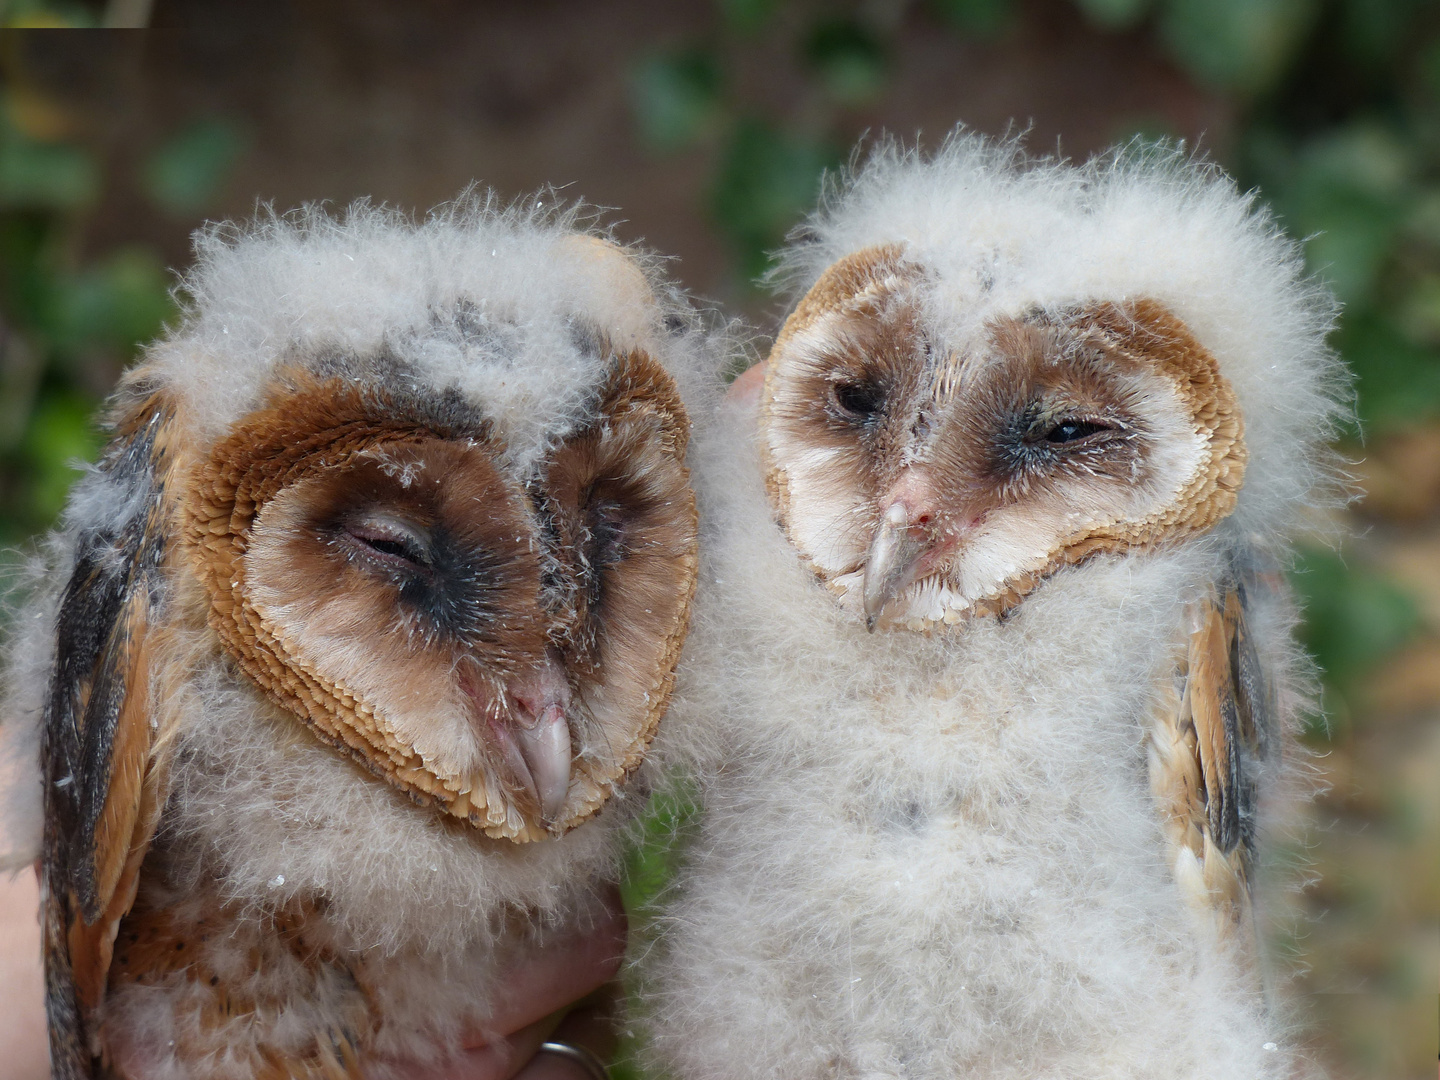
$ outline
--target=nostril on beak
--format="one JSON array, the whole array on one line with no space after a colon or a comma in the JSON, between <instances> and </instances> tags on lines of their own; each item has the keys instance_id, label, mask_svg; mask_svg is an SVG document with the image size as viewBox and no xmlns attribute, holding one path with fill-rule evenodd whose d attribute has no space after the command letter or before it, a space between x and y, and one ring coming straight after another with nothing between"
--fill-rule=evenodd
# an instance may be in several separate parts
<instances>
[{"instance_id":1,"label":"nostril on beak","mask_svg":"<svg viewBox=\"0 0 1440 1080\"><path fill-rule=\"evenodd\" d=\"M512 706L509 712L513 722L500 735L505 746L514 748L514 756L508 755L513 772L539 804L543 819L548 824L555 820L566 800L571 776L573 748L567 717L571 694L559 656L551 653L540 666L512 681L508 688Z\"/></svg>"}]
</instances>

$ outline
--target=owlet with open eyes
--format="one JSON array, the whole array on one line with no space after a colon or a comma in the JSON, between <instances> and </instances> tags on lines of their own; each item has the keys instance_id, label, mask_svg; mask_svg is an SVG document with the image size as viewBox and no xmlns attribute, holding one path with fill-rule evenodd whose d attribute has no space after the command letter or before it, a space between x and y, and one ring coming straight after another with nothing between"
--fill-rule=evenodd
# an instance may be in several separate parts
<instances>
[{"instance_id":1,"label":"owlet with open eyes","mask_svg":"<svg viewBox=\"0 0 1440 1080\"><path fill-rule=\"evenodd\" d=\"M492 1016L508 959L559 929L594 919L617 867L620 833L638 800L626 791L667 707L697 570L696 511L685 460L690 427L676 384L709 362L706 332L641 259L577 225L576 215L466 201L417 224L361 204L337 221L316 210L200 234L184 320L127 375L112 404L113 441L72 497L55 549L57 584L28 614L33 662L12 671L11 723L29 713L41 724L44 782L43 923L52 1060L57 1078L383 1077L428 1062L438 1070Z\"/></svg>"},{"instance_id":2,"label":"owlet with open eyes","mask_svg":"<svg viewBox=\"0 0 1440 1080\"><path fill-rule=\"evenodd\" d=\"M649 1021L662 1064L680 1077L1230 1080L1309 1075L1266 975L1260 881L1265 836L1292 776L1282 752L1304 688L1280 568L1302 513L1328 497L1324 440L1339 412L1337 364L1323 342L1334 311L1328 293L1305 278L1299 251L1220 173L1167 154L1107 156L1079 168L959 135L931 160L885 146L803 231L785 261L802 294L771 349L756 403L732 402L692 453L707 520L720 523L704 555L693 642L657 758L690 765L705 808L662 943L649 965Z\"/></svg>"}]
</instances>

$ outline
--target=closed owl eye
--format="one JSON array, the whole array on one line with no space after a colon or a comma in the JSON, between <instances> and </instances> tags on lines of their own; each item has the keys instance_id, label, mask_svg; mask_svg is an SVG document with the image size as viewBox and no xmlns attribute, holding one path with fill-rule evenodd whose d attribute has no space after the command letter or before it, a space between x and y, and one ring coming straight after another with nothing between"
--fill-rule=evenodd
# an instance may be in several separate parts
<instances>
[{"instance_id":1,"label":"closed owl eye","mask_svg":"<svg viewBox=\"0 0 1440 1080\"><path fill-rule=\"evenodd\" d=\"M364 555L388 567L418 569L430 568L429 544L422 530L418 527L386 514L372 513L347 521L343 527L344 537Z\"/></svg>"},{"instance_id":2,"label":"closed owl eye","mask_svg":"<svg viewBox=\"0 0 1440 1080\"><path fill-rule=\"evenodd\" d=\"M625 531L626 507L610 498L594 501L588 508L590 527L587 555L592 565L602 568L615 567L625 559L627 552Z\"/></svg>"}]
</instances>

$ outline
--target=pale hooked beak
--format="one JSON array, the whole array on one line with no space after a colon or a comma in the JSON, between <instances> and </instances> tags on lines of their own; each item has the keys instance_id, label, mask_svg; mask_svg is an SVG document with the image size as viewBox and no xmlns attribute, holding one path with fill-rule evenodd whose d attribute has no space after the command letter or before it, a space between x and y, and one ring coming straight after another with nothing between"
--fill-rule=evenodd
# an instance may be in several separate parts
<instances>
[{"instance_id":1,"label":"pale hooked beak","mask_svg":"<svg viewBox=\"0 0 1440 1080\"><path fill-rule=\"evenodd\" d=\"M572 760L572 746L567 714L570 696L569 686L558 658L551 655L541 667L510 683L507 689L513 701L513 725L494 724L500 746L510 770L539 806L545 823L552 823L564 805L568 794Z\"/></svg>"},{"instance_id":2,"label":"pale hooked beak","mask_svg":"<svg viewBox=\"0 0 1440 1080\"><path fill-rule=\"evenodd\" d=\"M925 557L935 546L935 538L924 526L910 524L908 507L898 499L887 508L873 536L866 559L862 595L867 629L873 632L884 609L918 577Z\"/></svg>"}]
</instances>

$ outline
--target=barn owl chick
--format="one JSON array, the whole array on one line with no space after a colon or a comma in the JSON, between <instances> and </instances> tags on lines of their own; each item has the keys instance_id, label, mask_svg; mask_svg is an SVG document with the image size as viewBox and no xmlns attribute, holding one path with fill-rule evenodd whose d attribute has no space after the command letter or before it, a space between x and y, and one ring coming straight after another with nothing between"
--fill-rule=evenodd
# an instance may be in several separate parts
<instances>
[{"instance_id":1,"label":"barn owl chick","mask_svg":"<svg viewBox=\"0 0 1440 1080\"><path fill-rule=\"evenodd\" d=\"M1114 154L1082 166L1024 159L1015 148L958 135L930 160L885 147L817 214L784 258L801 295L770 351L758 407L732 406L693 452L708 535L691 646L656 760L688 764L700 781L705 813L647 977L654 1047L677 1077L1244 1080L1303 1074L1283 1017L1268 1004L1257 940L1256 861L1268 803L1287 783L1281 750L1303 686L1278 567L1302 511L1323 497L1340 374L1324 342L1334 306L1266 215L1215 171L1171 156Z\"/></svg>"},{"instance_id":2,"label":"barn owl chick","mask_svg":"<svg viewBox=\"0 0 1440 1080\"><path fill-rule=\"evenodd\" d=\"M360 204L338 221L317 210L201 233L183 321L127 375L111 406L114 439L72 497L55 549L57 585L27 613L6 723L40 723L44 779L43 924L52 1058L57 1077L384 1077L391 1066L444 1058L492 1015L506 958L596 914L633 803L625 787L646 752L669 697L696 573L696 515L685 460L689 423L677 389L708 353L698 322L640 260L565 215L466 200L417 224Z\"/></svg>"}]
</instances>

